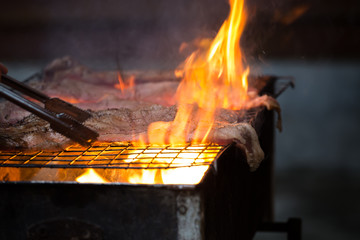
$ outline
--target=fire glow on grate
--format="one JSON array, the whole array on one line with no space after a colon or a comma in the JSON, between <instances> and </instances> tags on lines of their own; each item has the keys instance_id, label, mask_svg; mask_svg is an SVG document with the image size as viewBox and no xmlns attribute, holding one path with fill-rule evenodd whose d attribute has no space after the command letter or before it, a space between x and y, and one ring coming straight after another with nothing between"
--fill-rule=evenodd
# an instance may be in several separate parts
<instances>
[{"instance_id":1,"label":"fire glow on grate","mask_svg":"<svg viewBox=\"0 0 360 240\"><path fill-rule=\"evenodd\" d=\"M15 151L0 151L0 167L31 168L39 168L44 169L65 171L71 169L76 169L81 172L75 179L78 182L114 182L114 180L107 180L106 175L101 173L105 170L114 170L119 176L116 181L121 182L140 184L195 184L199 182L208 168L213 162L218 154L224 147L212 144L201 144L197 145L191 144L179 146L166 145L162 146L149 145L143 146L136 146L125 143L95 143L91 147L85 148L79 145L73 145L62 151L50 151L48 150L27 152Z\"/></svg>"}]
</instances>

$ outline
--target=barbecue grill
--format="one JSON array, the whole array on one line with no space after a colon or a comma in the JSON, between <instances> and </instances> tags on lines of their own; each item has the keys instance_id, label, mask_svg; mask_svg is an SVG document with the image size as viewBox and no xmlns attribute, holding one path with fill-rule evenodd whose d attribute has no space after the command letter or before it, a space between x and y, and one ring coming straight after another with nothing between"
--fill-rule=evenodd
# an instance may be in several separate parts
<instances>
[{"instance_id":1,"label":"barbecue grill","mask_svg":"<svg viewBox=\"0 0 360 240\"><path fill-rule=\"evenodd\" d=\"M273 113L261 107L242 113L242 121L249 123L254 127L259 137L260 144L265 154L265 158L257 171L250 173L245 154L233 144L225 146L213 144L190 144L179 146L158 146L152 145L140 146L124 143L105 143L97 142L88 147L73 145L61 151L42 150L29 152L23 151L0 151L0 168L5 174L0 185L1 196L0 200L1 222L0 239L180 239L252 239L258 228L268 230L270 225L262 225L263 222L273 222L273 206L272 193L274 118ZM135 184L124 181L121 177L132 171L155 171L156 174L164 171L203 168L204 173L196 182L184 184L168 184L158 175L155 184ZM76 178L86 169L95 169L108 183L77 183ZM268 78L260 93L273 93L276 78ZM288 81L275 91L277 96L289 85ZM11 173L14 169L21 173L17 176ZM38 174L42 171L47 174Z\"/></svg>"}]
</instances>

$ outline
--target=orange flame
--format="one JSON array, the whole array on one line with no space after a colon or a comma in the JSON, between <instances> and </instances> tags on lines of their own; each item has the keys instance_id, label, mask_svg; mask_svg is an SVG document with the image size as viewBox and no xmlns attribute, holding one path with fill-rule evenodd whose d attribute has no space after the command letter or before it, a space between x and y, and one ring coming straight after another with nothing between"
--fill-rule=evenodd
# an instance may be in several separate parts
<instances>
[{"instance_id":1,"label":"orange flame","mask_svg":"<svg viewBox=\"0 0 360 240\"><path fill-rule=\"evenodd\" d=\"M115 84L114 87L120 90L121 94L123 94L127 91L129 91L132 96L134 95L135 77L132 75L125 80L127 81L124 81L120 73L120 72L117 73L118 81L120 83Z\"/></svg>"},{"instance_id":2,"label":"orange flame","mask_svg":"<svg viewBox=\"0 0 360 240\"><path fill-rule=\"evenodd\" d=\"M106 183L109 182L96 173L96 171L92 169L87 169L83 174L76 178L76 181L80 183Z\"/></svg>"},{"instance_id":3,"label":"orange flame","mask_svg":"<svg viewBox=\"0 0 360 240\"><path fill-rule=\"evenodd\" d=\"M231 9L228 18L221 27L217 35L212 42L202 41L199 45L201 48L192 53L185 61L183 65L183 79L178 88L177 93L177 101L178 109L176 117L172 123L158 122L150 124L148 131L148 138L149 142L159 144L171 143L172 144L183 144L187 142L190 131L194 129L194 123L196 123L195 130L192 138L194 143L206 143L214 122L215 113L218 108L224 108L237 110L242 108L248 99L248 90L247 77L249 73L249 68L243 66L243 57L239 44L241 35L245 25L246 15L244 9L244 0L229 0ZM175 74L179 75L178 69ZM205 49L204 45L208 45Z\"/></svg>"}]
</instances>

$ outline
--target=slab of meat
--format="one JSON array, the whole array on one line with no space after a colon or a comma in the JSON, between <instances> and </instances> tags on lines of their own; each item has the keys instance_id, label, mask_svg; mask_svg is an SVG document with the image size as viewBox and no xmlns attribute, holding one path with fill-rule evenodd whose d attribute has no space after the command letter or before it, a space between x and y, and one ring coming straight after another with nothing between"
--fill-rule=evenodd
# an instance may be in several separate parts
<instances>
[{"instance_id":1,"label":"slab of meat","mask_svg":"<svg viewBox=\"0 0 360 240\"><path fill-rule=\"evenodd\" d=\"M64 58L55 61L46 68L42 79L32 82L32 86L53 97L59 97L69 101L84 109L90 109L93 117L87 120L84 124L99 133L99 141L119 142L128 141L134 141L147 135L149 125L155 122L166 123L170 132L172 128L171 123L176 115L177 107L173 104L178 81L170 76L164 81L156 81L156 74L147 74L150 79L144 80L137 78L141 83L132 88L120 90L114 87L118 82L118 72L93 72L69 58ZM7 102L0 102L0 145L2 149L16 148L29 149L60 149L72 144L70 140L55 132L50 128L48 123ZM213 124L212 130L208 133L200 133L201 137L208 134L207 142L226 144L235 142L238 147L244 150L251 170L255 170L265 156L261 149L256 132L250 124L242 122L238 111L219 109ZM261 97L255 97L244 106L248 109L255 107L265 106L270 110L274 109L280 111L279 105L276 100L265 95ZM196 119L190 120L186 134L187 143L197 139L194 134L197 123ZM147 78L138 73L143 79ZM193 111L197 111L196 106Z\"/></svg>"}]
</instances>

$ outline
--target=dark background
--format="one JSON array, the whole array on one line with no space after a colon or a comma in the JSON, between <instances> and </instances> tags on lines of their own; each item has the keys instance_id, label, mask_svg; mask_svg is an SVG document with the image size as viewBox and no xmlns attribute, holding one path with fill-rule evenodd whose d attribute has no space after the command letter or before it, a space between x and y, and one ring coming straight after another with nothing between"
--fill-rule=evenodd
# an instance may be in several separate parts
<instances>
[{"instance_id":1,"label":"dark background","mask_svg":"<svg viewBox=\"0 0 360 240\"><path fill-rule=\"evenodd\" d=\"M283 113L284 132L277 134L275 185L275 216L277 221L285 221L289 217L302 217L304 239L359 239L360 195L360 161L359 157L360 133L360 61L360 2L353 0L339 1L309 0L305 1L287 0L248 0L248 23L241 43L253 73L292 76L296 78L296 88L285 92L279 99ZM181 42L188 42L198 37L213 37L228 14L227 1L211 0L164 0L152 1L140 0L126 1L106 0L102 1L88 0L67 1L43 0L23 1L2 1L0 19L0 61L7 65L12 76L23 79L41 70L47 63L56 58L69 55L94 69L174 69L185 57L177 52ZM256 239L285 239L285 235L260 235Z\"/></svg>"},{"instance_id":2,"label":"dark background","mask_svg":"<svg viewBox=\"0 0 360 240\"><path fill-rule=\"evenodd\" d=\"M177 50L181 42L190 41L197 37L213 37L228 14L228 5L226 0L173 0L169 1L163 0L156 1L146 0L121 1L111 0L98 1L94 0L85 0L67 1L43 0L23 1L25 0L1 1L0 25L1 43L0 49L2 61L45 60L49 61L67 53L80 60L106 60L110 62L117 58L133 67L143 67L134 64L145 58L163 65L169 60L180 61ZM242 40L242 45L250 60L280 58L311 59L356 59L360 54L359 42L360 38L360 2L355 0L336 1L332 0L287 0L254 0L247 1L248 15L248 24Z\"/></svg>"}]
</instances>

